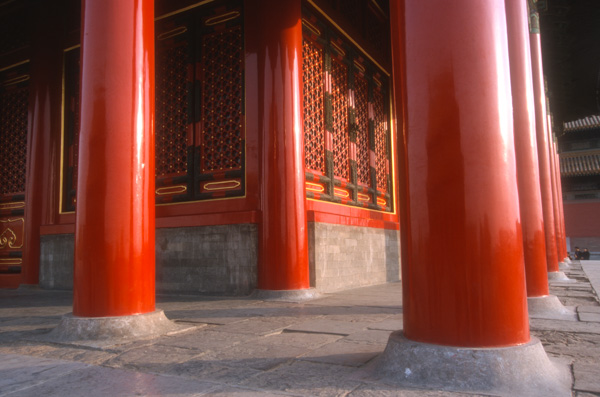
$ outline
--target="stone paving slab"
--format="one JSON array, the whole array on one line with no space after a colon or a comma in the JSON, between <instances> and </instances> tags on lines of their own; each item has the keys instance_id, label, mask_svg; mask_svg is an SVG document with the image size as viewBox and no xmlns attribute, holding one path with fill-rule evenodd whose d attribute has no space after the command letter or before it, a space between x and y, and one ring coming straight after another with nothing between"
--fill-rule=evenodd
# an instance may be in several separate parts
<instances>
[{"instance_id":1,"label":"stone paving slab","mask_svg":"<svg viewBox=\"0 0 600 397\"><path fill-rule=\"evenodd\" d=\"M243 385L263 389L272 392L276 391L292 393L293 395L326 397L333 396L344 396L360 386L360 382L350 379L350 375L357 369L350 367L303 361L295 361L259 375L248 379L241 384Z\"/></svg>"},{"instance_id":2,"label":"stone paving slab","mask_svg":"<svg viewBox=\"0 0 600 397\"><path fill-rule=\"evenodd\" d=\"M530 319L530 325L531 329L535 329L552 330L560 331L577 333L581 333L600 334L600 326L595 323L591 323L570 321L566 321L542 319Z\"/></svg>"},{"instance_id":3,"label":"stone paving slab","mask_svg":"<svg viewBox=\"0 0 600 397\"><path fill-rule=\"evenodd\" d=\"M401 283L391 283L330 294L305 303L273 302L242 298L185 296L158 296L158 305L171 320L195 326L183 333L146 340L139 340L99 349L54 344L35 339L55 326L62 315L71 311L69 292L34 290L0 290L0 396L84 396L175 395L183 397L200 395L221 396L339 396L347 397L376 396L467 396L457 392L403 389L355 376L382 353L391 332L402 329ZM576 262L566 273L579 282L550 286L551 293L576 306L579 321L531 320L532 334L541 340L549 356L559 358L571 366L575 377L573 395L583 397L600 396L600 325L597 321L600 311L597 295L588 281L588 271L600 275L600 266L582 266ZM9 383L18 389L8 389ZM144 385L135 387L141 381Z\"/></svg>"},{"instance_id":4,"label":"stone paving slab","mask_svg":"<svg viewBox=\"0 0 600 397\"><path fill-rule=\"evenodd\" d=\"M355 367L359 367L364 365L382 353L386 345L385 343L355 343L343 339L321 347L320 348L300 356L299 360Z\"/></svg>"},{"instance_id":5,"label":"stone paving slab","mask_svg":"<svg viewBox=\"0 0 600 397\"><path fill-rule=\"evenodd\" d=\"M351 334L365 330L371 324L364 322L351 322L335 321L328 319L317 319L303 322L286 328L285 332L296 332L315 333L347 336Z\"/></svg>"},{"instance_id":6,"label":"stone paving slab","mask_svg":"<svg viewBox=\"0 0 600 397\"><path fill-rule=\"evenodd\" d=\"M580 313L599 313L600 315L600 306L580 306L578 307L577 308L577 312Z\"/></svg>"},{"instance_id":7,"label":"stone paving slab","mask_svg":"<svg viewBox=\"0 0 600 397\"><path fill-rule=\"evenodd\" d=\"M574 389L580 391L584 391L594 393L600 393L600 368L597 364L579 363L574 363L573 367L573 371L575 376L575 380Z\"/></svg>"},{"instance_id":8,"label":"stone paving slab","mask_svg":"<svg viewBox=\"0 0 600 397\"><path fill-rule=\"evenodd\" d=\"M600 322L600 313L594 313L580 312L579 314L578 312L579 321L588 322Z\"/></svg>"},{"instance_id":9,"label":"stone paving slab","mask_svg":"<svg viewBox=\"0 0 600 397\"><path fill-rule=\"evenodd\" d=\"M183 395L188 396L201 396L215 389L217 385L210 383L144 373L127 371L109 368L90 366L55 360L48 360L49 369L37 367L32 365L26 369L34 369L38 370L33 374L36 378L35 382L19 383L20 388L13 390L3 387L1 396L13 397L52 396L87 397L142 396L151 396L174 397ZM0 366L0 373L3 377L10 374L5 372ZM24 376L15 374L16 379ZM19 372L24 371L21 366Z\"/></svg>"},{"instance_id":10,"label":"stone paving slab","mask_svg":"<svg viewBox=\"0 0 600 397\"><path fill-rule=\"evenodd\" d=\"M11 394L12 396L16 392L20 392L50 381L76 371L89 368L88 365L76 362L41 358L9 354L2 354L0 357L0 396Z\"/></svg>"}]
</instances>

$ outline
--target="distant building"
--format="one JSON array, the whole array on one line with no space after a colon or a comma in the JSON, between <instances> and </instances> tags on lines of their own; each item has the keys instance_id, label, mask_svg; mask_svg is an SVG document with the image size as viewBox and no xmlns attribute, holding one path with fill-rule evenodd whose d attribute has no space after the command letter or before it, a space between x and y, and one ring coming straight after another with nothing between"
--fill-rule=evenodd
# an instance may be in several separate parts
<instances>
[{"instance_id":1,"label":"distant building","mask_svg":"<svg viewBox=\"0 0 600 397\"><path fill-rule=\"evenodd\" d=\"M558 139L559 145L561 177L562 181L566 232L571 252L576 245L582 249L587 248L592 254L591 259L600 259L600 116L596 115L565 123L563 133Z\"/></svg>"}]
</instances>

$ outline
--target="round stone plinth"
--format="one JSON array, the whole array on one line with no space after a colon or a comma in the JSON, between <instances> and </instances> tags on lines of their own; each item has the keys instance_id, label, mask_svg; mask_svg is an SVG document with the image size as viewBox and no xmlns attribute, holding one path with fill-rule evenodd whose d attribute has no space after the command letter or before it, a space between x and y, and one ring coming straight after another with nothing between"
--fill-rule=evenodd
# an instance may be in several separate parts
<instances>
[{"instance_id":1,"label":"round stone plinth","mask_svg":"<svg viewBox=\"0 0 600 397\"><path fill-rule=\"evenodd\" d=\"M576 280L571 279L566 276L564 272L560 271L556 271L558 272L548 272L548 281L551 282L555 281L560 282L576 282Z\"/></svg>"},{"instance_id":2,"label":"round stone plinth","mask_svg":"<svg viewBox=\"0 0 600 397\"><path fill-rule=\"evenodd\" d=\"M294 290L264 290L258 289L254 291L250 297L254 299L269 301L296 302L300 302L315 299L320 297L320 294L313 288L308 289Z\"/></svg>"},{"instance_id":3,"label":"round stone plinth","mask_svg":"<svg viewBox=\"0 0 600 397\"><path fill-rule=\"evenodd\" d=\"M510 396L571 396L571 375L566 366L562 367L550 361L538 339L533 338L529 343L517 346L494 348L466 348L437 345L416 342L406 339L400 330L391 334L386 349L375 366L373 376L386 383L405 387Z\"/></svg>"},{"instance_id":4,"label":"round stone plinth","mask_svg":"<svg viewBox=\"0 0 600 397\"><path fill-rule=\"evenodd\" d=\"M562 320L577 321L577 316L574 308L566 308L555 295L546 295L548 296L534 297L527 297L529 317L533 318L552 319Z\"/></svg>"},{"instance_id":5,"label":"round stone plinth","mask_svg":"<svg viewBox=\"0 0 600 397\"><path fill-rule=\"evenodd\" d=\"M72 343L86 345L99 345L114 344L126 340L149 338L180 331L187 327L176 324L168 319L164 314L163 310L157 310L153 312L135 315L106 317L81 317L75 316L71 313L64 315L58 325L47 335L47 339L61 343Z\"/></svg>"},{"instance_id":6,"label":"round stone plinth","mask_svg":"<svg viewBox=\"0 0 600 397\"><path fill-rule=\"evenodd\" d=\"M570 269L571 267L568 263L563 261L564 262L559 262L559 269Z\"/></svg>"}]
</instances>

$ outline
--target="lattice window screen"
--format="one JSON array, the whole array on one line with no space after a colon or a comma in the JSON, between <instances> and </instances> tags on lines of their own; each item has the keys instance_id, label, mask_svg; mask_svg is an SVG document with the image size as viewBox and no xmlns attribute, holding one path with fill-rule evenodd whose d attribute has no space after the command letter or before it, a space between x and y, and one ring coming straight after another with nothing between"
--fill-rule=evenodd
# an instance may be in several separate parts
<instances>
[{"instance_id":1,"label":"lattice window screen","mask_svg":"<svg viewBox=\"0 0 600 397\"><path fill-rule=\"evenodd\" d=\"M391 158L388 101L388 80L375 65L347 40L342 38L328 25L305 10L303 21L304 136L307 197L371 209L392 211Z\"/></svg>"}]
</instances>

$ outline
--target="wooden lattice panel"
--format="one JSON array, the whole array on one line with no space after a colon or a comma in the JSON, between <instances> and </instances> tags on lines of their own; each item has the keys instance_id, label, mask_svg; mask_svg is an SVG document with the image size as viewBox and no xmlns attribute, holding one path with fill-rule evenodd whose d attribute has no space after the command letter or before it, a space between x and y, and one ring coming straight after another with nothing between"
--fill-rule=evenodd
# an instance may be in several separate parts
<instances>
[{"instance_id":1,"label":"wooden lattice panel","mask_svg":"<svg viewBox=\"0 0 600 397\"><path fill-rule=\"evenodd\" d=\"M305 153L305 167L310 170L314 170L319 172L324 173L325 169L324 148L324 114L323 85L323 51L316 44L305 40L303 44L303 78L304 98L303 102L304 108L304 131Z\"/></svg>"},{"instance_id":2,"label":"wooden lattice panel","mask_svg":"<svg viewBox=\"0 0 600 397\"><path fill-rule=\"evenodd\" d=\"M18 82L29 77L25 75L17 74L15 75L3 75L0 83L0 194L4 195L25 192L27 135L28 101L29 91L27 85Z\"/></svg>"},{"instance_id":3,"label":"wooden lattice panel","mask_svg":"<svg viewBox=\"0 0 600 397\"><path fill-rule=\"evenodd\" d=\"M347 179L349 170L348 165L349 154L348 135L348 74L347 67L340 62L332 61L332 105L333 135L334 171L335 176Z\"/></svg>"},{"instance_id":4,"label":"wooden lattice panel","mask_svg":"<svg viewBox=\"0 0 600 397\"><path fill-rule=\"evenodd\" d=\"M369 158L368 113L368 83L366 79L359 75L355 75L354 85L355 87L355 108L357 132L356 144L357 148L356 158L357 166L357 175L358 181L361 185L370 186Z\"/></svg>"},{"instance_id":5,"label":"wooden lattice panel","mask_svg":"<svg viewBox=\"0 0 600 397\"><path fill-rule=\"evenodd\" d=\"M377 188L383 191L387 191L387 179L388 175L387 164L388 159L387 140L388 131L387 130L387 122L384 111L384 100L382 92L379 90L375 90L373 94L374 124L375 145L376 163L376 172Z\"/></svg>"},{"instance_id":6,"label":"wooden lattice panel","mask_svg":"<svg viewBox=\"0 0 600 397\"><path fill-rule=\"evenodd\" d=\"M304 94L304 129L306 192L308 198L382 211L391 211L393 202L390 169L391 160L389 114L386 110L387 104L388 80L381 74L383 70L370 58L328 24L304 8L303 13L303 72ZM363 21L355 11L344 10L352 17L358 17L357 21ZM349 0L353 4L368 9L364 2Z\"/></svg>"},{"instance_id":7,"label":"wooden lattice panel","mask_svg":"<svg viewBox=\"0 0 600 397\"><path fill-rule=\"evenodd\" d=\"M188 134L188 128L190 124L189 108L188 104L190 92L190 75L191 61L189 57L189 41L179 40L172 39L163 43L157 54L156 64L156 121L155 156L156 177L183 174L188 172L188 165L187 150L189 145Z\"/></svg>"},{"instance_id":8,"label":"wooden lattice panel","mask_svg":"<svg viewBox=\"0 0 600 397\"><path fill-rule=\"evenodd\" d=\"M202 44L203 65L202 82L202 127L200 151L202 155L201 166L201 172L207 172L237 170L242 169L243 153L243 126L242 122L243 114L242 106L243 56L242 27L238 25L232 28L205 35Z\"/></svg>"}]
</instances>

